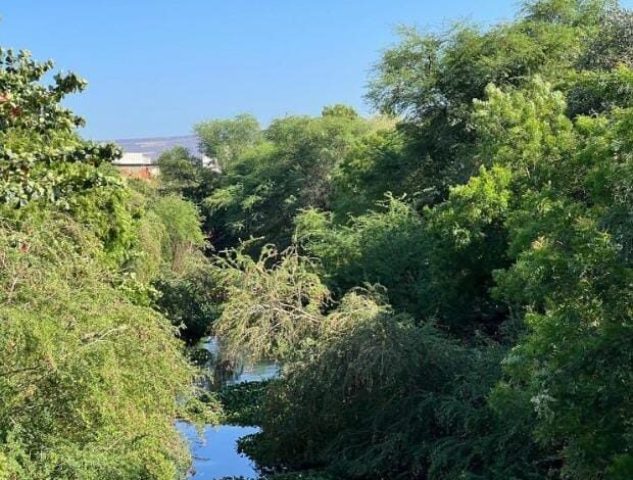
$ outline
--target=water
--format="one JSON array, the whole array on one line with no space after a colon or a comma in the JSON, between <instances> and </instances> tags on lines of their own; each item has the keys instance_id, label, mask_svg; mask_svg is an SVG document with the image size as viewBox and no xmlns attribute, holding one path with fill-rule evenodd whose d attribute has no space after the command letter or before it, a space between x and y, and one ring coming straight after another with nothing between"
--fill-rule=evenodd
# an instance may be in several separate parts
<instances>
[{"instance_id":1,"label":"water","mask_svg":"<svg viewBox=\"0 0 633 480\"><path fill-rule=\"evenodd\" d=\"M201 434L192 425L185 422L177 422L177 428L188 442L192 453L193 463L190 478L198 480L212 480L231 476L258 479L258 474L254 462L244 455L237 452L237 441L243 436L256 433L260 430L255 426L247 427L228 425L206 426ZM210 384L210 388L217 388L221 386L253 381L260 381L272 378L279 374L279 366L271 362L262 362L252 366L232 365L228 368L220 362L220 348L216 338L203 339L200 346L209 352L213 356L208 368L213 372L214 379Z\"/></svg>"},{"instance_id":2,"label":"water","mask_svg":"<svg viewBox=\"0 0 633 480\"><path fill-rule=\"evenodd\" d=\"M257 470L254 463L248 457L237 452L237 441L245 435L258 432L258 427L244 427L227 425L211 426L206 427L200 436L195 427L185 422L178 422L177 427L190 444L193 462L190 478L204 480L209 480L232 476L248 478L258 478Z\"/></svg>"},{"instance_id":3,"label":"water","mask_svg":"<svg viewBox=\"0 0 633 480\"><path fill-rule=\"evenodd\" d=\"M273 362L259 362L253 365L232 364L228 365L223 362L221 356L221 350L217 339L213 337L203 339L199 346L211 353L212 359L208 366L213 372L214 381L212 382L216 388L221 386L256 381L261 381L276 377L279 373L279 366Z\"/></svg>"}]
</instances>

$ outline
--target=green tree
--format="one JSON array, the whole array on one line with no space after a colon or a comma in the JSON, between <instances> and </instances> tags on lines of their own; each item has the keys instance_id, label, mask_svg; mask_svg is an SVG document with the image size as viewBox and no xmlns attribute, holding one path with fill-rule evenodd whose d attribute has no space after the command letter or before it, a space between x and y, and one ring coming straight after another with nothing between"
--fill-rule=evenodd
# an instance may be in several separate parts
<instances>
[{"instance_id":1,"label":"green tree","mask_svg":"<svg viewBox=\"0 0 633 480\"><path fill-rule=\"evenodd\" d=\"M299 210L309 207L326 208L330 200L332 172L360 138L371 130L371 124L363 119L344 115L327 115L322 117L289 117L273 121L263 134L265 140L247 150L235 161L225 169L218 188L204 201L204 209L209 218L215 246L220 249L237 246L240 239L246 240L252 237L264 237L265 241L274 243L282 249L290 244L293 227L293 219Z\"/></svg>"},{"instance_id":2,"label":"green tree","mask_svg":"<svg viewBox=\"0 0 633 480\"><path fill-rule=\"evenodd\" d=\"M226 169L234 162L247 150L261 141L261 129L256 118L248 114L240 114L232 119L222 120L213 120L197 124L194 129L200 140L202 150L209 157L217 161L221 169Z\"/></svg>"},{"instance_id":3,"label":"green tree","mask_svg":"<svg viewBox=\"0 0 633 480\"><path fill-rule=\"evenodd\" d=\"M147 263L141 280L131 274L143 254L138 247L146 224L144 201L107 164L120 154L114 146L93 144L80 139L74 128L83 122L60 104L66 94L83 89L84 83L73 74L55 76L51 86L44 84L43 77L52 67L52 63L38 64L27 53L2 50L0 65L0 303L0 479L174 479L186 470L189 455L173 424L177 417L190 416L189 401L194 401L196 371L187 363L168 320L148 306L151 289L148 282L156 270ZM144 239L153 237L146 229Z\"/></svg>"},{"instance_id":4,"label":"green tree","mask_svg":"<svg viewBox=\"0 0 633 480\"><path fill-rule=\"evenodd\" d=\"M376 189L384 177L383 194L387 191L416 196L421 205L433 205L447 198L451 185L467 183L469 176L476 175L482 159L475 155L477 138L470 121L473 110L473 99L485 99L487 86L492 83L500 87L522 87L536 74L549 81L563 84L588 54L589 48L600 36L604 16L609 12L610 2L594 1L554 0L527 3L517 21L493 27L486 31L465 24L457 24L446 32L421 34L413 29L403 29L401 42L386 51L378 64L367 97L381 112L402 116L398 129L402 135L399 159L379 151L374 164L376 169L370 178L375 183L368 188Z\"/></svg>"},{"instance_id":5,"label":"green tree","mask_svg":"<svg viewBox=\"0 0 633 480\"><path fill-rule=\"evenodd\" d=\"M194 156L185 147L174 147L174 148L161 154L158 159L158 163L160 170L160 188L163 193L180 195L198 204L213 190L217 176L217 172L209 168L202 165L202 160Z\"/></svg>"},{"instance_id":6,"label":"green tree","mask_svg":"<svg viewBox=\"0 0 633 480\"><path fill-rule=\"evenodd\" d=\"M188 456L185 446L173 426L174 419L181 413L175 399L191 397L194 372L184 359L174 333L166 320L149 308L133 304L122 289L116 288L118 282L115 274L107 268L99 240L67 216L54 214L42 221L25 221L19 229L5 222L0 229L0 255L3 259L0 277L0 345L2 352L0 377L0 478L49 479L152 478L170 480L185 469Z\"/></svg>"},{"instance_id":7,"label":"green tree","mask_svg":"<svg viewBox=\"0 0 633 480\"><path fill-rule=\"evenodd\" d=\"M94 167L117 158L121 153L114 145L89 143L80 139L75 132L75 127L82 125L84 121L60 105L66 94L81 91L86 83L74 74L56 74L52 85L44 85L42 79L53 67L52 62L38 63L25 50L17 53L9 49L0 49L0 202L20 207L33 199L43 199L64 204L64 198L77 191L83 191L91 187L97 188L115 180L101 174Z\"/></svg>"},{"instance_id":8,"label":"green tree","mask_svg":"<svg viewBox=\"0 0 633 480\"><path fill-rule=\"evenodd\" d=\"M298 255L294 248L279 253L273 246L265 246L257 260L236 249L219 261L227 298L221 315L214 326L214 332L222 339L228 357L243 357L250 361L263 359L289 360L298 356L303 344L317 338L321 327L322 313L329 299L329 291L322 283L309 260Z\"/></svg>"},{"instance_id":9,"label":"green tree","mask_svg":"<svg viewBox=\"0 0 633 480\"><path fill-rule=\"evenodd\" d=\"M379 109L400 118L395 131L370 129L355 139L322 178L326 194L300 204L270 230L252 223L264 197L280 211L284 198L260 195L224 217L249 233L260 232L272 240L293 219L296 239L315 271L333 291L333 302L318 312L319 331L300 332L296 325L298 353L286 357L285 377L270 387L262 433L244 442L243 447L266 464L280 468L323 468L344 478L626 479L633 474L631 454L631 321L633 248L630 71L628 64L630 15L603 1L547 0L526 3L517 21L483 30L460 25L445 34L421 35L407 30L401 43L384 54L368 96ZM291 276L272 276L275 260L251 278L243 305L269 305L293 285ZM234 206L255 189L242 180L261 163L258 157L217 193L216 206ZM287 123L266 133L270 143L259 148L272 156L280 144L305 152L310 143ZM233 345L258 343L259 352L273 348L275 336L247 315L252 327ZM385 295L379 300L358 293L359 285ZM393 190L399 199L376 203ZM292 319L305 314L298 303Z\"/></svg>"}]
</instances>

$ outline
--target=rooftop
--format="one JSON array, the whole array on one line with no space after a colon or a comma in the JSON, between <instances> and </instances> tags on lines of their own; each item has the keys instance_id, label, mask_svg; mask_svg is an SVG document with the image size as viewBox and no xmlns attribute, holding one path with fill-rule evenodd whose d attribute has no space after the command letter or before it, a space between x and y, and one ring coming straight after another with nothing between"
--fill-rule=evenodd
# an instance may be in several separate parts
<instances>
[{"instance_id":1,"label":"rooftop","mask_svg":"<svg viewBox=\"0 0 633 480\"><path fill-rule=\"evenodd\" d=\"M122 148L126 155L131 154L143 154L151 160L151 163L154 163L162 153L177 146L181 146L186 148L196 157L202 158L205 155L200 150L198 137L193 134L188 136L160 137L133 139L127 139L113 140Z\"/></svg>"}]
</instances>

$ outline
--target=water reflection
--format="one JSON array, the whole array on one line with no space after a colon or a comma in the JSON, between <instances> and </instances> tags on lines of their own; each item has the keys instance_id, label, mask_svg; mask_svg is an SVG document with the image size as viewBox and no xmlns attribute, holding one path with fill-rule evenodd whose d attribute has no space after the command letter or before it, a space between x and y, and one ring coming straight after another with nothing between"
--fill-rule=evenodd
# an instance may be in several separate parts
<instances>
[{"instance_id":1,"label":"water reflection","mask_svg":"<svg viewBox=\"0 0 633 480\"><path fill-rule=\"evenodd\" d=\"M190 444L193 459L193 463L190 478L208 480L231 476L257 479L258 475L254 464L248 457L237 452L237 442L239 438L258 431L257 427L244 427L225 425L206 427L200 436L193 425L183 422L179 422L177 427Z\"/></svg>"},{"instance_id":2,"label":"water reflection","mask_svg":"<svg viewBox=\"0 0 633 480\"><path fill-rule=\"evenodd\" d=\"M207 426L200 435L195 427L185 422L177 422L177 428L189 443L193 459L193 463L190 478L205 480L212 480L230 476L249 478L257 478L258 474L255 465L248 457L237 452L237 442L241 437L258 432L258 427L245 427L230 425ZM279 366L272 362L263 362L253 365L245 365L239 362L229 362L222 358L220 345L216 338L208 338L201 341L199 347L204 354L197 357L202 358L205 366L209 372L209 377L206 386L211 389L217 389L224 385L229 385L246 382L267 380L279 375Z\"/></svg>"}]
</instances>

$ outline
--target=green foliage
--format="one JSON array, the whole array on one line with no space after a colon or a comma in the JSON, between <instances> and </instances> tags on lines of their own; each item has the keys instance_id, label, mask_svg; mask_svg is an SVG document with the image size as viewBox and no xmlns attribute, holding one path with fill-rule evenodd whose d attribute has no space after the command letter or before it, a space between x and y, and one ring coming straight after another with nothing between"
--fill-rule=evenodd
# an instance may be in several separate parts
<instances>
[{"instance_id":1,"label":"green foliage","mask_svg":"<svg viewBox=\"0 0 633 480\"><path fill-rule=\"evenodd\" d=\"M464 183L477 172L482 160L475 155L478 139L471 126L473 99L485 99L487 85L494 84L498 87L523 87L535 74L551 82L562 82L572 73L600 29L601 17L608 12L607 2L582 2L574 0L535 1L527 5L523 16L515 22L501 25L485 31L460 23L447 32L422 34L410 29L403 29L401 42L386 51L378 65L368 93L369 100L381 111L405 116L398 127L406 139L397 171L407 186L404 191L391 187L392 178L386 169L388 183L383 191L391 190L401 194L417 194L421 202L429 206L445 199L452 185ZM383 163L379 162L373 178L378 182L382 173Z\"/></svg>"},{"instance_id":2,"label":"green foliage","mask_svg":"<svg viewBox=\"0 0 633 480\"><path fill-rule=\"evenodd\" d=\"M105 266L104 254L96 237L67 216L49 215L41 222L25 222L19 230L6 222L1 226L0 243L0 345L3 355L0 377L0 460L0 470L4 478L44 479L87 478L154 478L173 479L186 462L187 453L172 423L178 412L176 397L191 397L193 370L186 363L168 322L151 309L133 305L115 286L116 280Z\"/></svg>"},{"instance_id":3,"label":"green foliage","mask_svg":"<svg viewBox=\"0 0 633 480\"><path fill-rule=\"evenodd\" d=\"M149 209L138 221L136 233L135 258L126 266L138 281L144 284L149 284L159 277L164 268L163 246L167 241L167 234L166 227L162 222L161 218L154 212Z\"/></svg>"},{"instance_id":4,"label":"green foliage","mask_svg":"<svg viewBox=\"0 0 633 480\"><path fill-rule=\"evenodd\" d=\"M566 179L573 189L547 188L525 197L510 219L512 227L511 250L517 256L512 268L498 274L498 294L511 301L524 305L529 332L505 362L516 389L528 392L539 419L537 435L545 444L564 445L565 470L571 475L581 478L623 478L631 474L628 447L630 420L628 394L631 378L628 366L631 354L629 334L632 268L630 252L631 202L624 192L630 190L632 175L627 145L630 135L631 110L616 112L605 124L605 119L579 119L577 129L582 141L567 164Z\"/></svg>"},{"instance_id":5,"label":"green foliage","mask_svg":"<svg viewBox=\"0 0 633 480\"><path fill-rule=\"evenodd\" d=\"M608 70L613 69L620 65L633 68L633 32L631 28L633 24L633 15L630 11L619 8L614 4L607 12L602 14L599 19L599 34L594 36L587 50L581 58L579 63L582 68L589 69ZM601 2L593 2L595 6Z\"/></svg>"},{"instance_id":6,"label":"green foliage","mask_svg":"<svg viewBox=\"0 0 633 480\"><path fill-rule=\"evenodd\" d=\"M43 199L64 204L64 197L93 187L97 188L111 183L113 179L103 175L93 167L117 158L121 152L113 145L101 145L80 140L74 132L74 128L83 124L83 120L61 106L60 102L68 94L84 89L85 82L72 73L54 75L54 84L46 86L41 80L53 67L52 62L38 63L25 51L17 52L0 48L0 202L15 206L22 206L33 199Z\"/></svg>"},{"instance_id":7,"label":"green foliage","mask_svg":"<svg viewBox=\"0 0 633 480\"><path fill-rule=\"evenodd\" d=\"M201 123L195 126L195 131L201 140L201 146L205 154L209 157L216 160L222 169L229 168L246 151L260 142L262 138L260 127L256 118L248 114L241 114L230 120L214 120Z\"/></svg>"},{"instance_id":8,"label":"green foliage","mask_svg":"<svg viewBox=\"0 0 633 480\"><path fill-rule=\"evenodd\" d=\"M274 121L263 134L264 140L246 150L226 167L218 189L212 192L204 203L205 212L210 219L215 246L220 249L237 246L239 240L263 236L269 242L275 243L282 249L289 245L292 234L293 218L300 209L310 207L326 208L330 199L331 182L330 178L334 169L361 137L371 130L370 123L351 114L349 110L343 110L343 114L327 113L321 117L289 117ZM342 110L339 105L331 111Z\"/></svg>"},{"instance_id":9,"label":"green foliage","mask_svg":"<svg viewBox=\"0 0 633 480\"><path fill-rule=\"evenodd\" d=\"M510 207L511 198L510 185L511 173L505 168L496 166L489 170L482 167L478 176L473 176L466 185L453 187L446 202L426 211L427 225L425 233L428 245L425 278L420 288L420 296L423 307L421 314L427 317L436 318L440 324L448 327L452 332L470 336L474 331L481 330L496 337L500 325L506 318L506 310L503 305L490 298L490 290L493 285L493 271L507 265L507 232L503 222Z\"/></svg>"},{"instance_id":10,"label":"green foliage","mask_svg":"<svg viewBox=\"0 0 633 480\"><path fill-rule=\"evenodd\" d=\"M286 360L296 355L304 343L309 342L318 334L322 320L322 311L329 298L329 292L314 272L314 268L309 260L299 256L293 248L280 253L272 247L266 245L258 259L254 260L239 250L229 252L227 256L219 260L227 296L221 314L214 326L214 331L222 340L227 358L244 356L249 361L264 359Z\"/></svg>"},{"instance_id":11,"label":"green foliage","mask_svg":"<svg viewBox=\"0 0 633 480\"><path fill-rule=\"evenodd\" d=\"M218 417L216 396L190 401L193 371L180 354L173 326L148 305L156 305L191 342L212 329L232 360L274 359L284 363L282 378L266 384L232 386L219 394L231 422L262 425L261 433L243 440L240 446L274 472L295 478L588 480L627 479L633 475L632 335L633 299L633 139L631 13L603 0L543 0L526 2L517 20L484 30L459 23L445 33L422 34L403 29L401 42L386 51L377 67L367 96L385 116L365 120L344 104L325 107L320 117L285 117L264 129L249 115L197 125L204 153L218 161L222 171L213 173L182 148L161 157L162 178L158 187L122 182L105 164L117 155L115 148L82 142L73 130L80 121L58 104L65 94L83 87L75 76L57 77L49 88L40 81L51 65L34 63L27 55L2 52L0 64L0 182L4 219L0 230L0 346L4 354L0 380L0 478L175 478L186 457L171 424L178 413ZM201 212L209 239L223 252L209 261L201 256L207 238L200 230Z\"/></svg>"},{"instance_id":12,"label":"green foliage","mask_svg":"<svg viewBox=\"0 0 633 480\"><path fill-rule=\"evenodd\" d=\"M633 158L630 55L631 14L610 1L544 0L526 2L518 20L483 30L459 24L445 33L425 34L405 29L401 43L384 52L367 96L384 113L400 116L397 126L366 123L337 149L313 139L329 117L337 118L338 136L362 122L340 107L324 108L323 119L288 119L271 124L263 141L224 172L221 188L206 199L216 229L227 228L233 232L224 245L254 235L287 246L291 237L302 255L255 260L245 256L228 267L227 278L234 278L220 333L228 337L233 352L243 348L285 360L284 377L267 389L261 433L243 441L242 448L273 470L314 469L345 478L504 479L622 479L632 477L631 330L633 295ZM332 291L332 300L304 293L306 284Z\"/></svg>"},{"instance_id":13,"label":"green foliage","mask_svg":"<svg viewBox=\"0 0 633 480\"><path fill-rule=\"evenodd\" d=\"M575 75L569 83L568 108L568 115L573 118L578 115L595 115L610 111L618 107L623 108L633 106L633 72L627 67L619 67L614 70L606 71L584 71Z\"/></svg>"},{"instance_id":14,"label":"green foliage","mask_svg":"<svg viewBox=\"0 0 633 480\"><path fill-rule=\"evenodd\" d=\"M523 9L527 17L532 20L538 20L553 23L558 23L574 25L596 23L604 14L617 5L617 2L610 0L529 0L525 2Z\"/></svg>"},{"instance_id":15,"label":"green foliage","mask_svg":"<svg viewBox=\"0 0 633 480\"><path fill-rule=\"evenodd\" d=\"M113 265L120 265L130 258L130 252L133 248L136 239L138 219L142 214L139 205L135 205L133 192L118 185L111 185L98 188L93 188L86 192L68 199L69 213L79 222L95 233L102 243L102 247L108 255Z\"/></svg>"},{"instance_id":16,"label":"green foliage","mask_svg":"<svg viewBox=\"0 0 633 480\"><path fill-rule=\"evenodd\" d=\"M327 106L323 108L322 113L322 117L339 117L351 119L355 119L358 118L358 114L353 108L343 104L336 104L338 105Z\"/></svg>"},{"instance_id":17,"label":"green foliage","mask_svg":"<svg viewBox=\"0 0 633 480\"><path fill-rule=\"evenodd\" d=\"M326 277L334 290L340 295L359 284L378 284L385 287L390 304L398 311L407 311L419 319L433 319L452 329L472 331L474 325L495 329L503 312L498 303L489 300L488 290L492 285L492 272L506 264L505 256L506 234L502 224L508 208L509 195L508 186L510 175L504 168L495 167L490 173L483 168L479 177L473 177L467 185L453 188L446 203L421 215L403 201L391 198L383 204L383 210L352 218L347 225L335 226L327 214L309 210L297 217L296 238L306 251L320 260Z\"/></svg>"},{"instance_id":18,"label":"green foliage","mask_svg":"<svg viewBox=\"0 0 633 480\"><path fill-rule=\"evenodd\" d=\"M155 303L156 307L168 317L174 325L181 327L180 336L192 344L209 333L213 322L220 316L221 304L225 294L218 277L217 272L204 258L200 258L187 267L186 271L180 274L166 272L154 282L153 286L161 293Z\"/></svg>"},{"instance_id":19,"label":"green foliage","mask_svg":"<svg viewBox=\"0 0 633 480\"><path fill-rule=\"evenodd\" d=\"M217 175L217 172L210 168L203 166L201 159L195 157L186 149L182 147L174 147L174 148L161 154L158 159L158 163L160 170L160 188L163 193L180 195L187 199L198 203L202 201L214 187Z\"/></svg>"},{"instance_id":20,"label":"green foliage","mask_svg":"<svg viewBox=\"0 0 633 480\"><path fill-rule=\"evenodd\" d=\"M132 230L131 244L127 251L127 259L124 265L125 277L122 284L136 300L153 306L169 318L174 326L180 327L180 336L192 344L208 333L211 324L218 315L223 292L211 263L202 253L207 243L201 228L198 210L194 204L173 193L164 193L163 184L133 183L134 193L126 190L127 200L126 206L136 212Z\"/></svg>"},{"instance_id":21,"label":"green foliage","mask_svg":"<svg viewBox=\"0 0 633 480\"><path fill-rule=\"evenodd\" d=\"M278 467L302 468L324 466L342 478L529 478L539 470L529 459L533 451L525 440L525 432L504 431L505 419L496 415L486 406L485 397L496 380L500 353L493 348L467 349L448 339L432 326L416 327L408 316L395 315L389 309L359 294L350 294L329 318L324 336L304 360L290 367L284 380L270 386L267 402L267 414L263 420L263 432L244 442L243 448L263 463Z\"/></svg>"},{"instance_id":22,"label":"green foliage","mask_svg":"<svg viewBox=\"0 0 633 480\"><path fill-rule=\"evenodd\" d=\"M83 122L60 104L66 94L83 89L84 83L73 74L55 76L49 87L42 80L53 64L33 62L28 53L0 50L0 277L0 460L0 479L173 479L185 473L189 458L185 444L173 425L177 417L217 421L218 403L202 404L196 400L194 383L196 372L184 357L174 327L150 305L156 293L150 284L165 264L164 253L168 253L171 266L179 251L203 244L195 207L167 197L163 216L149 212L145 195L129 188L108 163L120 154L115 146L91 144L80 139L74 129Z\"/></svg>"},{"instance_id":23,"label":"green foliage","mask_svg":"<svg viewBox=\"0 0 633 480\"><path fill-rule=\"evenodd\" d=\"M270 386L273 381L267 380L268 381L249 382L239 383L223 387L219 393L219 399L222 405L224 415L223 422L233 425L247 426L260 425L265 419L267 412L264 406L266 395Z\"/></svg>"},{"instance_id":24,"label":"green foliage","mask_svg":"<svg viewBox=\"0 0 633 480\"><path fill-rule=\"evenodd\" d=\"M406 154L406 137L392 128L379 128L374 132L363 137L340 162L332 175L331 210L339 219L344 220L350 215L360 215L373 209L378 202L382 201L388 192L394 196L399 197L415 191L415 198L433 196L433 192L418 192L417 175L421 170L419 158Z\"/></svg>"},{"instance_id":25,"label":"green foliage","mask_svg":"<svg viewBox=\"0 0 633 480\"><path fill-rule=\"evenodd\" d=\"M200 217L195 205L175 195L169 195L158 198L151 208L166 227L166 237L163 246L163 256L173 272L183 272L187 267L187 261L191 253L205 244L205 238L200 229Z\"/></svg>"},{"instance_id":26,"label":"green foliage","mask_svg":"<svg viewBox=\"0 0 633 480\"><path fill-rule=\"evenodd\" d=\"M380 284L386 288L390 302L398 309L417 314L424 308L420 303L420 288L424 280L427 244L424 234L423 219L404 202L390 198L384 205L384 210L353 218L348 225L337 227L333 225L329 215L312 210L304 211L297 219L296 238L306 251L320 260L329 283L334 291L340 295L356 286L366 284Z\"/></svg>"}]
</instances>

